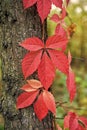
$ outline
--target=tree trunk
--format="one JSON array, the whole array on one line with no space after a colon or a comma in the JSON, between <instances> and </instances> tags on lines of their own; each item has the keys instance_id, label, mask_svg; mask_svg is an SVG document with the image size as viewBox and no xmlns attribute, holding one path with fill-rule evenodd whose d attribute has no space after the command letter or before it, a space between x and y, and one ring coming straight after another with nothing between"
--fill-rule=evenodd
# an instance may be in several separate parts
<instances>
[{"instance_id":1,"label":"tree trunk","mask_svg":"<svg viewBox=\"0 0 87 130\"><path fill-rule=\"evenodd\" d=\"M23 9L22 0L0 0L0 47L1 51L2 67L2 79L3 83L2 84L3 90L0 103L0 110L2 113L4 118L5 124L5 130L52 130L52 123L51 114L49 113L47 117L42 121L40 122L37 118L33 110L33 108L32 106L25 109L16 110L16 100L19 94L21 93L20 88L24 83L24 78L21 69L21 61L26 52L23 48L19 46L19 43L25 39L26 38L34 36L42 37L42 27L40 19L36 10L36 6L34 6L26 10ZM36 73L31 76L32 77L37 77ZM46 34L46 29L45 32Z\"/></svg>"}]
</instances>

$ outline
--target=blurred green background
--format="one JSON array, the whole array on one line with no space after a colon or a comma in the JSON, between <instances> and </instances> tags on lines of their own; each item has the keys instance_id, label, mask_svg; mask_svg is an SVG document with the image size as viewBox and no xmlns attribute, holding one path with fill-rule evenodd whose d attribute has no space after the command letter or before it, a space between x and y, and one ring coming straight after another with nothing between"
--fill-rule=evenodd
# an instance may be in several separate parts
<instances>
[{"instance_id":1,"label":"blurred green background","mask_svg":"<svg viewBox=\"0 0 87 130\"><path fill-rule=\"evenodd\" d=\"M83 116L87 117L87 0L71 0L68 6L67 10L69 17L66 17L65 20L68 26L74 25L75 26L73 30L74 32L72 36L69 41L68 48L69 49L70 49L72 57L72 63L71 65L76 77L76 81L77 93L75 99L71 104L69 101L69 96L66 87L66 79L65 75L62 74L57 71L56 79L53 85L53 89L52 89L54 96L55 94L56 102L60 102L58 103L57 112L57 120L62 126L63 122L63 119L67 112L69 111L73 111L79 114L79 115L83 115ZM55 26L56 28L56 23L52 21L48 18L48 34L50 35L54 34ZM49 17L53 15L51 14L57 13L58 15L59 11L54 5L50 15Z\"/></svg>"},{"instance_id":2,"label":"blurred green background","mask_svg":"<svg viewBox=\"0 0 87 130\"><path fill-rule=\"evenodd\" d=\"M73 34L69 41L68 48L69 49L70 49L72 56L72 68L75 73L76 77L77 94L76 95L75 99L71 104L69 101L69 96L66 87L66 79L65 75L61 74L58 70L56 73L56 79L53 85L52 91L55 96L56 102L58 102L57 113L57 120L62 126L63 120L63 118L66 113L71 110L76 112L80 115L83 115L87 117L87 0L71 0L67 9L68 15L69 13L69 18L67 17L66 16L65 20L68 26L70 26L72 22L75 26L74 32ZM48 18L48 34L53 36L56 25L53 21L49 20L49 17ZM55 13L59 13L59 11L54 5L50 15L49 16L50 16ZM0 116L0 130L3 130L3 126L4 122L2 116ZM1 68L0 70L0 81L1 79ZM0 67L1 65L1 60L0 62Z\"/></svg>"}]
</instances>

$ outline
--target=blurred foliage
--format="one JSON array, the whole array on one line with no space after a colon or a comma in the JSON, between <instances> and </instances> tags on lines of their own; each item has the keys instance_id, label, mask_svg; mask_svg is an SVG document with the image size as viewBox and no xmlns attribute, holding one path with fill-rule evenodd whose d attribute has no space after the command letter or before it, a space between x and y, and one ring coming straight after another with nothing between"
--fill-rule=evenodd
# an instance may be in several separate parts
<instances>
[{"instance_id":1,"label":"blurred foliage","mask_svg":"<svg viewBox=\"0 0 87 130\"><path fill-rule=\"evenodd\" d=\"M4 130L4 126L2 125L0 125L0 130Z\"/></svg>"},{"instance_id":2,"label":"blurred foliage","mask_svg":"<svg viewBox=\"0 0 87 130\"><path fill-rule=\"evenodd\" d=\"M65 19L65 23L66 21L67 26L71 26L73 23L75 26L74 33L70 39L69 40L68 49L70 49L72 56L72 65L71 65L74 72L75 72L76 78L77 93L75 99L71 104L69 101L69 97L66 85L66 76L62 74L57 71L56 79L54 82L53 86L52 91L56 99L57 104L58 102L57 113L57 120L62 126L64 116L65 116L68 111L74 111L80 115L86 116L87 118L87 0L71 0L71 1L67 9L68 16ZM48 18L48 32L49 36L54 34L56 25L56 23L50 20L50 18L54 13L59 14L60 9L59 11L57 8L54 8L51 12Z\"/></svg>"}]
</instances>

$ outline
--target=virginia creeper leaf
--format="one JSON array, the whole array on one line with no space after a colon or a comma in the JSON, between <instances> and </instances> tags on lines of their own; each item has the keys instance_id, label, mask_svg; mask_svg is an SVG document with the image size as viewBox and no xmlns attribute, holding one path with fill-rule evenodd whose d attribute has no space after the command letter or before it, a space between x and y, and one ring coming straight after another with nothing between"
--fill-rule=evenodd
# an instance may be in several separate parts
<instances>
[{"instance_id":1,"label":"virginia creeper leaf","mask_svg":"<svg viewBox=\"0 0 87 130\"><path fill-rule=\"evenodd\" d=\"M56 49L60 49L64 48L68 41L67 37L59 35L56 35L49 37L46 42L46 48Z\"/></svg>"},{"instance_id":2,"label":"virginia creeper leaf","mask_svg":"<svg viewBox=\"0 0 87 130\"><path fill-rule=\"evenodd\" d=\"M51 18L50 19L55 22L58 23L56 22L60 21L60 18L57 14L53 14Z\"/></svg>"},{"instance_id":3,"label":"virginia creeper leaf","mask_svg":"<svg viewBox=\"0 0 87 130\"><path fill-rule=\"evenodd\" d=\"M35 79L30 79L32 80L27 80L28 84L33 88L38 89L43 87L40 81Z\"/></svg>"},{"instance_id":4,"label":"virginia creeper leaf","mask_svg":"<svg viewBox=\"0 0 87 130\"><path fill-rule=\"evenodd\" d=\"M22 95L21 93L17 99L17 108L19 109L20 108L24 108L29 106L33 103L39 92L40 91L35 91L33 92L23 92Z\"/></svg>"},{"instance_id":5,"label":"virginia creeper leaf","mask_svg":"<svg viewBox=\"0 0 87 130\"><path fill-rule=\"evenodd\" d=\"M67 76L67 82L66 80L67 84L67 88L69 92L70 98L71 103L72 102L74 98L76 93L76 89L75 76L70 66L71 60L72 60L70 52L69 51L68 55L69 69L69 74Z\"/></svg>"},{"instance_id":6,"label":"virginia creeper leaf","mask_svg":"<svg viewBox=\"0 0 87 130\"><path fill-rule=\"evenodd\" d=\"M51 60L46 53L46 51L43 55L41 62L38 68L38 75L41 82L46 90L48 90L48 89L52 83L54 79L55 75L55 69L53 64Z\"/></svg>"},{"instance_id":7,"label":"virginia creeper leaf","mask_svg":"<svg viewBox=\"0 0 87 130\"><path fill-rule=\"evenodd\" d=\"M69 67L68 62L68 60L65 54L62 52L54 50L50 50L48 51L52 61L57 68L57 69L66 74L68 74Z\"/></svg>"},{"instance_id":8,"label":"virginia creeper leaf","mask_svg":"<svg viewBox=\"0 0 87 130\"><path fill-rule=\"evenodd\" d=\"M55 4L57 7L62 8L62 2L63 4L62 0L23 0L23 4L25 9L32 6L33 5L37 2L37 9L40 17L42 21L42 24L47 17L50 12L51 6L53 4Z\"/></svg>"},{"instance_id":9,"label":"virginia creeper leaf","mask_svg":"<svg viewBox=\"0 0 87 130\"><path fill-rule=\"evenodd\" d=\"M70 96L70 101L72 102L74 98L76 93L76 89L75 76L72 70L69 68L69 73L67 79L67 86Z\"/></svg>"},{"instance_id":10,"label":"virginia creeper leaf","mask_svg":"<svg viewBox=\"0 0 87 130\"><path fill-rule=\"evenodd\" d=\"M78 121L77 117L75 113L70 113L69 125L69 129L72 130L76 130L78 127Z\"/></svg>"},{"instance_id":11,"label":"virginia creeper leaf","mask_svg":"<svg viewBox=\"0 0 87 130\"><path fill-rule=\"evenodd\" d=\"M32 87L28 84L25 84L21 89L27 92L32 92L38 90Z\"/></svg>"},{"instance_id":12,"label":"virginia creeper leaf","mask_svg":"<svg viewBox=\"0 0 87 130\"><path fill-rule=\"evenodd\" d=\"M52 0L53 4L58 7L61 8L62 8L62 0Z\"/></svg>"},{"instance_id":13,"label":"virginia creeper leaf","mask_svg":"<svg viewBox=\"0 0 87 130\"><path fill-rule=\"evenodd\" d=\"M38 90L40 90L38 89L43 87L40 81L39 80L31 79L26 81L29 83L27 84L25 84L21 89L27 92L32 92Z\"/></svg>"},{"instance_id":14,"label":"virginia creeper leaf","mask_svg":"<svg viewBox=\"0 0 87 130\"><path fill-rule=\"evenodd\" d=\"M56 112L56 107L55 100L52 94L49 92L45 90L43 92L43 99L45 103L45 104L49 111L50 110L55 116Z\"/></svg>"},{"instance_id":15,"label":"virginia creeper leaf","mask_svg":"<svg viewBox=\"0 0 87 130\"><path fill-rule=\"evenodd\" d=\"M23 41L23 42L19 45L30 51L36 51L43 48L44 46L44 45L40 39L36 37L31 37L33 38L28 38Z\"/></svg>"},{"instance_id":16,"label":"virginia creeper leaf","mask_svg":"<svg viewBox=\"0 0 87 130\"><path fill-rule=\"evenodd\" d=\"M23 5L25 9L30 7L35 4L37 0L23 0Z\"/></svg>"},{"instance_id":17,"label":"virginia creeper leaf","mask_svg":"<svg viewBox=\"0 0 87 130\"><path fill-rule=\"evenodd\" d=\"M22 70L25 78L26 78L31 75L34 71L36 71L40 63L41 59L41 51L37 51L35 52L31 52L25 55L24 59L22 61Z\"/></svg>"},{"instance_id":18,"label":"virginia creeper leaf","mask_svg":"<svg viewBox=\"0 0 87 130\"><path fill-rule=\"evenodd\" d=\"M78 126L79 126L78 122L78 118L76 114L73 112L69 112L67 116L65 116L64 121L64 129L70 128L68 129L70 130L77 130Z\"/></svg>"},{"instance_id":19,"label":"virginia creeper leaf","mask_svg":"<svg viewBox=\"0 0 87 130\"><path fill-rule=\"evenodd\" d=\"M64 28L59 24L56 26L55 34L58 35L66 36L66 32Z\"/></svg>"},{"instance_id":20,"label":"virginia creeper leaf","mask_svg":"<svg viewBox=\"0 0 87 130\"><path fill-rule=\"evenodd\" d=\"M43 97L42 93L41 93L38 98L34 105L34 110L36 114L39 119L40 120L41 120L47 115L48 111L48 110L43 99Z\"/></svg>"},{"instance_id":21,"label":"virginia creeper leaf","mask_svg":"<svg viewBox=\"0 0 87 130\"><path fill-rule=\"evenodd\" d=\"M84 125L87 129L87 118L86 118L82 116L80 116L79 119Z\"/></svg>"},{"instance_id":22,"label":"virginia creeper leaf","mask_svg":"<svg viewBox=\"0 0 87 130\"><path fill-rule=\"evenodd\" d=\"M41 16L42 23L43 23L45 18L47 17L50 12L51 6L51 1L49 0L38 0L37 4L37 8L40 18Z\"/></svg>"}]
</instances>

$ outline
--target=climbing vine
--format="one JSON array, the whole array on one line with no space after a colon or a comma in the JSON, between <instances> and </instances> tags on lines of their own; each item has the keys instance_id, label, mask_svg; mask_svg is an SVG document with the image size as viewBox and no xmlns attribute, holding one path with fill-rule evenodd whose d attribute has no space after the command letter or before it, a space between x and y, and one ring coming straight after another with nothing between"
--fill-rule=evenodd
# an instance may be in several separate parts
<instances>
[{"instance_id":1,"label":"climbing vine","mask_svg":"<svg viewBox=\"0 0 87 130\"><path fill-rule=\"evenodd\" d=\"M26 9L36 4L38 13L40 17L44 28L44 21L47 17L50 12L50 11L52 4L61 9L61 11L60 15L55 14L49 19L57 23L55 34L52 36L48 37L48 38L45 43L44 40L44 29L41 29L43 30L43 34L42 39L37 38L39 37L34 37L28 38L21 42L20 46L28 50L28 52L25 56L22 61L22 69L25 80L26 79L30 76L36 71L37 71L38 76L38 80L34 79L27 80L27 82L21 89L25 91L21 94L19 96L17 99L17 108L19 109L27 107L33 104L34 110L37 116L40 121L44 118L45 118L49 111L53 113L53 116L55 119L56 115L56 105L55 100L53 95L50 91L49 93L49 88L51 87L53 82L55 78L56 70L57 69L66 75L66 84L70 97L70 99L71 103L74 99L76 93L76 89L75 76L71 68L71 64L72 58L69 50L68 55L69 56L66 56L65 51L67 48L68 42L72 32L71 32L69 26L68 28L64 20L64 19L67 15L67 13L66 9L69 3L69 0L64 1L62 0L23 0L23 5L25 9ZM87 128L87 119L84 117L79 117L76 113L72 112L70 112L65 116L64 121L64 129L75 130L86 130ZM58 124L56 124L56 128L54 129L62 130Z\"/></svg>"}]
</instances>

